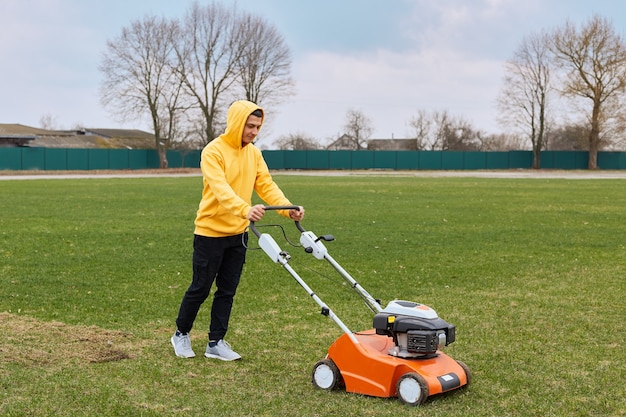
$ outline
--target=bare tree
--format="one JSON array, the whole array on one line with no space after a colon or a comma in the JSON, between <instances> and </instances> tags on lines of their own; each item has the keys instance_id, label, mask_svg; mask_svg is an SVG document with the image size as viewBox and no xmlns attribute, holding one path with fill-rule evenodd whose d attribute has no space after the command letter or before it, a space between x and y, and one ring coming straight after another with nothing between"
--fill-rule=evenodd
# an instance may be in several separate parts
<instances>
[{"instance_id":1,"label":"bare tree","mask_svg":"<svg viewBox=\"0 0 626 417\"><path fill-rule=\"evenodd\" d=\"M40 117L39 122L39 126L41 129L50 130L57 130L57 118L51 114L50 113L46 113Z\"/></svg>"},{"instance_id":2,"label":"bare tree","mask_svg":"<svg viewBox=\"0 0 626 417\"><path fill-rule=\"evenodd\" d=\"M562 93L567 96L581 98L590 102L591 108L588 118L590 127L588 136L589 154L589 169L597 169L597 153L601 145L603 124L616 117L623 108L619 104L626 87L626 48L622 37L617 34L613 26L608 20L595 15L585 24L577 29L572 23L568 22L562 27L555 30L552 35L551 47L560 65L567 73Z\"/></svg>"},{"instance_id":3,"label":"bare tree","mask_svg":"<svg viewBox=\"0 0 626 417\"><path fill-rule=\"evenodd\" d=\"M483 140L479 131L473 128L472 123L459 116L454 118L445 111L440 113L435 113L435 122L437 126L436 134L437 142L440 146L440 150L446 150L469 151L480 150Z\"/></svg>"},{"instance_id":4,"label":"bare tree","mask_svg":"<svg viewBox=\"0 0 626 417\"><path fill-rule=\"evenodd\" d=\"M413 131L413 135L416 141L416 150L422 150L426 149L428 145L432 122L428 114L424 109L420 109L416 116L412 117L409 121L409 125Z\"/></svg>"},{"instance_id":5,"label":"bare tree","mask_svg":"<svg viewBox=\"0 0 626 417\"><path fill-rule=\"evenodd\" d=\"M204 127L204 139L206 144L215 138L215 121L226 104L227 99L226 93L233 88L233 84L238 80L240 68L239 63L244 51L246 37L244 29L236 18L235 8L229 9L217 3L212 3L202 7L195 1L186 15L182 24L184 29L176 45L178 58L177 71L185 87L185 91L193 99L195 108L199 111Z\"/></svg>"},{"instance_id":6,"label":"bare tree","mask_svg":"<svg viewBox=\"0 0 626 417\"><path fill-rule=\"evenodd\" d=\"M313 150L320 149L320 145L314 138L307 136L305 133L299 132L281 136L276 142L276 144L280 150Z\"/></svg>"},{"instance_id":7,"label":"bare tree","mask_svg":"<svg viewBox=\"0 0 626 417\"><path fill-rule=\"evenodd\" d=\"M279 104L288 96L293 94L294 83L290 76L291 60L291 53L283 37L274 26L268 23L264 18L247 13L242 15L239 22L245 34L243 40L243 51L237 63L239 76L239 82L247 100L266 106Z\"/></svg>"},{"instance_id":8,"label":"bare tree","mask_svg":"<svg viewBox=\"0 0 626 417\"><path fill-rule=\"evenodd\" d=\"M134 22L117 38L108 42L100 67L105 79L101 86L101 102L121 121L129 121L148 116L151 120L162 167L167 167L166 150L175 141L179 147L181 142L202 140L203 145L214 139L223 126L222 114L232 101L245 95L247 99L265 105L278 103L292 92L293 82L290 76L291 56L283 38L275 28L262 19L246 13L238 13L235 6L227 7L215 2L205 5L194 2L182 20L167 20L150 17Z\"/></svg>"},{"instance_id":9,"label":"bare tree","mask_svg":"<svg viewBox=\"0 0 626 417\"><path fill-rule=\"evenodd\" d=\"M433 111L431 116L432 120L432 130L430 144L430 150L446 150L446 133L449 129L450 121L450 116L447 110L441 111Z\"/></svg>"},{"instance_id":10,"label":"bare tree","mask_svg":"<svg viewBox=\"0 0 626 417\"><path fill-rule=\"evenodd\" d=\"M499 133L497 134L481 135L482 142L481 147L481 151L506 151L524 149L523 145L524 139L518 135L509 133Z\"/></svg>"},{"instance_id":11,"label":"bare tree","mask_svg":"<svg viewBox=\"0 0 626 417\"><path fill-rule=\"evenodd\" d=\"M587 150L588 146L589 125L584 121L582 122L565 124L554 128L550 135L550 150Z\"/></svg>"},{"instance_id":12,"label":"bare tree","mask_svg":"<svg viewBox=\"0 0 626 417\"><path fill-rule=\"evenodd\" d=\"M355 150L359 150L367 148L366 141L371 136L373 129L371 120L360 111L353 109L349 109L346 115L346 121L344 127L346 136L349 137L353 144Z\"/></svg>"},{"instance_id":13,"label":"bare tree","mask_svg":"<svg viewBox=\"0 0 626 417\"><path fill-rule=\"evenodd\" d=\"M505 126L512 125L522 131L532 144L533 156L533 168L539 170L541 151L546 145L546 134L548 130L548 100L551 89L551 55L549 47L549 39L546 33L533 34L525 38L515 52L513 57L505 64L506 74L503 87L497 100L500 113L500 123Z\"/></svg>"},{"instance_id":14,"label":"bare tree","mask_svg":"<svg viewBox=\"0 0 626 417\"><path fill-rule=\"evenodd\" d=\"M167 168L167 150L177 126L178 117L177 113L180 90L180 83L172 69L173 49L172 41L177 29L176 23L152 16L146 16L142 20L132 22L130 26L123 28L120 36L108 42L99 67L104 77L101 87L101 101L114 115L119 120L124 121L149 116L155 136L155 144L159 157L161 168Z\"/></svg>"},{"instance_id":15,"label":"bare tree","mask_svg":"<svg viewBox=\"0 0 626 417\"><path fill-rule=\"evenodd\" d=\"M481 150L488 140L485 134L474 128L470 122L459 116L455 117L446 110L440 111L434 111L430 113L424 110L419 110L417 115L410 120L409 124L412 128L417 141L417 148L421 150L427 149L432 150L461 150L466 151L477 150Z\"/></svg>"}]
</instances>

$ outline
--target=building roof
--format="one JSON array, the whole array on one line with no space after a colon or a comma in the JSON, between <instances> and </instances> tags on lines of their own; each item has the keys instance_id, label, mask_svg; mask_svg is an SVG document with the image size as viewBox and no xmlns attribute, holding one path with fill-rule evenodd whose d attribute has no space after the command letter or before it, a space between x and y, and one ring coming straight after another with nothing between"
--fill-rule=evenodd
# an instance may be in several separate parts
<instances>
[{"instance_id":1,"label":"building roof","mask_svg":"<svg viewBox=\"0 0 626 417\"><path fill-rule=\"evenodd\" d=\"M42 129L32 127L19 124L0 124L0 135L29 135L33 136L40 135L45 135L49 134L54 131Z\"/></svg>"},{"instance_id":2,"label":"building roof","mask_svg":"<svg viewBox=\"0 0 626 417\"><path fill-rule=\"evenodd\" d=\"M367 141L367 149L370 150L417 150L417 139L371 139Z\"/></svg>"},{"instance_id":3,"label":"building roof","mask_svg":"<svg viewBox=\"0 0 626 417\"><path fill-rule=\"evenodd\" d=\"M103 137L108 138L126 138L145 139L149 139L154 140L154 135L150 133L143 131L135 129L119 129L97 128L85 128L80 130L86 135L91 135Z\"/></svg>"},{"instance_id":4,"label":"building roof","mask_svg":"<svg viewBox=\"0 0 626 417\"><path fill-rule=\"evenodd\" d=\"M61 148L115 148L138 149L155 149L155 139L153 134L135 129L82 128L78 130L49 130L36 128L19 124L0 124L0 146L19 146Z\"/></svg>"}]
</instances>

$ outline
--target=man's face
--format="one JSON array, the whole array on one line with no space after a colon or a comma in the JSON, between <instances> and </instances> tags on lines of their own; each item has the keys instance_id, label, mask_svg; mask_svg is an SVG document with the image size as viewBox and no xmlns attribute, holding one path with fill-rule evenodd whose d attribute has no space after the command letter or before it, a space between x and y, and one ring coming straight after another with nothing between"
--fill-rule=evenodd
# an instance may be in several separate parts
<instances>
[{"instance_id":1,"label":"man's face","mask_svg":"<svg viewBox=\"0 0 626 417\"><path fill-rule=\"evenodd\" d=\"M262 118L253 115L249 115L247 119L244 128L242 136L242 146L246 146L248 144L253 142L258 134L262 123Z\"/></svg>"}]
</instances>

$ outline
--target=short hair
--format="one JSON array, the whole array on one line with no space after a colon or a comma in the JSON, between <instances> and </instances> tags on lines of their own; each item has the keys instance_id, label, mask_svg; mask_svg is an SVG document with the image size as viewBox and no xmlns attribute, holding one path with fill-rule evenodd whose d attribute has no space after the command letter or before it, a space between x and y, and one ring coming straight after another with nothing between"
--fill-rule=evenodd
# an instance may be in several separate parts
<instances>
[{"instance_id":1,"label":"short hair","mask_svg":"<svg viewBox=\"0 0 626 417\"><path fill-rule=\"evenodd\" d=\"M263 111L261 109L257 109L251 113L251 115L255 115L254 116L262 118L263 116Z\"/></svg>"}]
</instances>

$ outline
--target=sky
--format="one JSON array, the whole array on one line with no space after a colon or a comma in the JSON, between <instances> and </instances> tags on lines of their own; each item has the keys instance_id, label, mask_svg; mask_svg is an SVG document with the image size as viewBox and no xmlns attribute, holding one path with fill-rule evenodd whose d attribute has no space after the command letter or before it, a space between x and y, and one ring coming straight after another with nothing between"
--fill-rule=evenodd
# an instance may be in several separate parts
<instances>
[{"instance_id":1,"label":"sky","mask_svg":"<svg viewBox=\"0 0 626 417\"><path fill-rule=\"evenodd\" d=\"M283 104L266 109L266 121L260 136L260 146L270 148L277 138L292 133L303 133L325 144L342 135L348 110L359 110L372 122L372 139L403 138L410 136L409 120L420 111L446 111L451 115L460 117L487 133L498 133L496 100L504 77L504 66L527 35L563 26L567 21L580 25L596 14L609 19L619 35L626 37L626 1L621 0L278 0L222 0L221 4L232 5L263 17L281 33L292 54L292 76L295 82L295 94ZM146 121L120 123L100 104L99 89L103 78L98 68L107 41L116 38L123 28L148 15L182 17L194 0L0 0L0 123L14 123L38 127L43 117L49 118L57 129L70 129L78 126L92 128L129 128L151 131Z\"/></svg>"}]
</instances>

